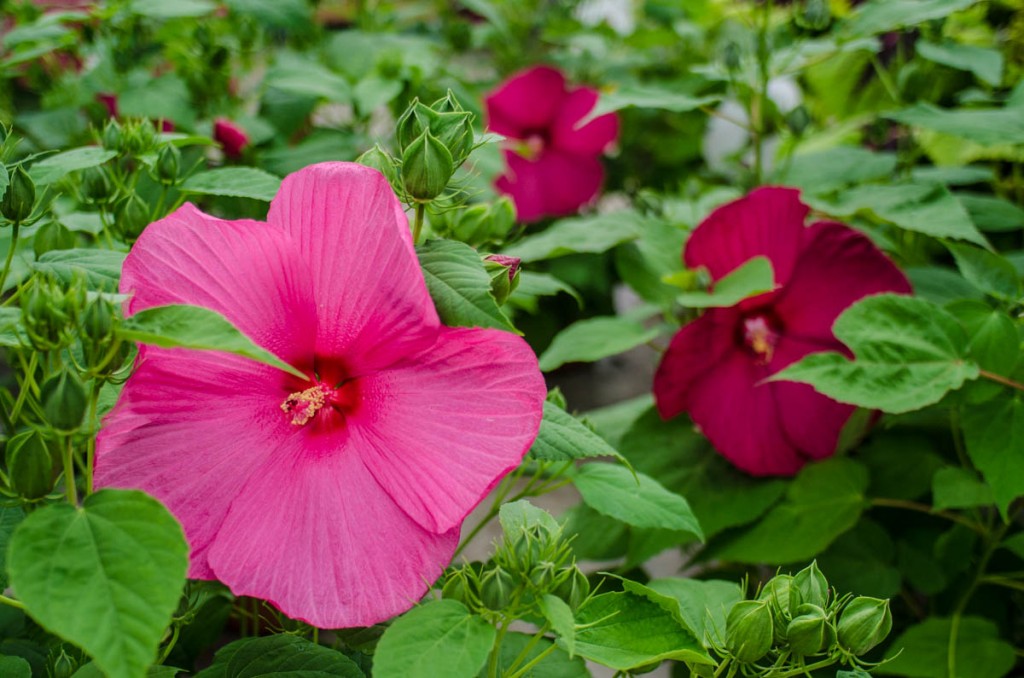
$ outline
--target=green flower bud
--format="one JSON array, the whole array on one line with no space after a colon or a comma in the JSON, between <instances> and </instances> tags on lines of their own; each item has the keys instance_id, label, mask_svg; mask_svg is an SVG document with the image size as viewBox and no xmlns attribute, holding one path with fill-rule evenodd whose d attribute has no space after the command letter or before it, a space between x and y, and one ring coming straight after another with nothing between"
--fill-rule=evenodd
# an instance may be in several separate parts
<instances>
[{"instance_id":1,"label":"green flower bud","mask_svg":"<svg viewBox=\"0 0 1024 678\"><path fill-rule=\"evenodd\" d=\"M797 25L806 30L813 32L818 32L826 30L831 23L832 19L831 11L829 5L828 0L805 0L802 11L797 12L794 18Z\"/></svg>"},{"instance_id":2,"label":"green flower bud","mask_svg":"<svg viewBox=\"0 0 1024 678\"><path fill-rule=\"evenodd\" d=\"M467 605L471 605L473 600L472 587L468 577L463 571L459 570L449 574L442 589L442 598L456 600Z\"/></svg>"},{"instance_id":3,"label":"green flower bud","mask_svg":"<svg viewBox=\"0 0 1024 678\"><path fill-rule=\"evenodd\" d=\"M736 42L730 41L724 46L722 56L723 61L728 71L733 72L740 68L742 59L740 48Z\"/></svg>"},{"instance_id":4,"label":"green flower bud","mask_svg":"<svg viewBox=\"0 0 1024 678\"><path fill-rule=\"evenodd\" d=\"M554 563L547 561L542 561L529 570L528 578L535 588L540 591L546 591L551 587L555 580L557 573L557 569Z\"/></svg>"},{"instance_id":5,"label":"green flower bud","mask_svg":"<svg viewBox=\"0 0 1024 678\"><path fill-rule=\"evenodd\" d=\"M169 186L174 184L177 180L180 169L180 159L181 155L179 149L172 144L166 144L159 152L155 166L155 172L157 180L161 183Z\"/></svg>"},{"instance_id":6,"label":"green flower bud","mask_svg":"<svg viewBox=\"0 0 1024 678\"><path fill-rule=\"evenodd\" d=\"M10 182L0 202L0 214L10 221L16 223L24 222L31 214L35 203L36 193L34 182L22 165L18 165L16 169L10 174Z\"/></svg>"},{"instance_id":7,"label":"green flower bud","mask_svg":"<svg viewBox=\"0 0 1024 678\"><path fill-rule=\"evenodd\" d=\"M101 204L105 202L114 195L110 182L104 169L100 167L93 167L81 171L81 191L83 196L86 200Z\"/></svg>"},{"instance_id":8,"label":"green flower bud","mask_svg":"<svg viewBox=\"0 0 1024 678\"><path fill-rule=\"evenodd\" d=\"M793 576L792 586L790 588L790 611L794 611L803 604L813 604L824 609L827 605L829 595L828 582L817 566L816 561Z\"/></svg>"},{"instance_id":9,"label":"green flower bud","mask_svg":"<svg viewBox=\"0 0 1024 678\"><path fill-rule=\"evenodd\" d=\"M67 339L67 330L73 317L65 308L65 298L62 290L51 281L47 282L37 280L23 297L21 301L22 319L32 347L40 351L47 351L63 345Z\"/></svg>"},{"instance_id":10,"label":"green flower bud","mask_svg":"<svg viewBox=\"0 0 1024 678\"><path fill-rule=\"evenodd\" d=\"M27 499L39 499L49 493L53 486L53 459L50 449L42 435L34 430L15 435L6 444L6 464L13 489L21 496Z\"/></svg>"},{"instance_id":11,"label":"green flower bud","mask_svg":"<svg viewBox=\"0 0 1024 678\"><path fill-rule=\"evenodd\" d=\"M831 623L829 622L827 613L821 608L815 605L804 604L798 608L797 614L788 625L786 635L790 650L796 655L803 656L817 654L830 648L835 641L836 635Z\"/></svg>"},{"instance_id":12,"label":"green flower bud","mask_svg":"<svg viewBox=\"0 0 1024 678\"><path fill-rule=\"evenodd\" d=\"M783 574L774 576L765 586L760 593L758 599L767 601L772 614L775 636L779 640L786 640L786 630L792 617L790 606L790 591L793 580L792 576Z\"/></svg>"},{"instance_id":13,"label":"green flower bud","mask_svg":"<svg viewBox=\"0 0 1024 678\"><path fill-rule=\"evenodd\" d=\"M726 622L726 647L730 654L739 661L745 663L755 662L765 656L772 647L774 637L771 611L766 601L743 600L736 603L729 612Z\"/></svg>"},{"instance_id":14,"label":"green flower bud","mask_svg":"<svg viewBox=\"0 0 1024 678\"><path fill-rule=\"evenodd\" d=\"M463 112L452 112L450 113L439 113L432 123L430 129L451 153L455 167L461 166L472 149L474 141L474 135L472 127L472 114Z\"/></svg>"},{"instance_id":15,"label":"green flower bud","mask_svg":"<svg viewBox=\"0 0 1024 678\"><path fill-rule=\"evenodd\" d=\"M487 236L490 219L489 213L490 207L484 204L476 204L463 209L442 213L449 217L451 231L453 236L458 240L470 244L480 244L488 240Z\"/></svg>"},{"instance_id":16,"label":"green flower bud","mask_svg":"<svg viewBox=\"0 0 1024 678\"><path fill-rule=\"evenodd\" d=\"M33 250L37 258L50 251L68 249L73 248L75 243L75 234L60 223L51 221L40 226L33 239Z\"/></svg>"},{"instance_id":17,"label":"green flower bud","mask_svg":"<svg viewBox=\"0 0 1024 678\"><path fill-rule=\"evenodd\" d=\"M40 391L40 398L44 414L48 422L57 430L63 432L71 432L80 427L84 417L88 401L85 387L76 373L66 368L59 373L51 376L42 385Z\"/></svg>"},{"instance_id":18,"label":"green flower bud","mask_svg":"<svg viewBox=\"0 0 1024 678\"><path fill-rule=\"evenodd\" d=\"M130 154L136 155L147 152L153 148L156 140L156 131L151 121L147 119L140 119L129 124L125 127L123 137L124 151Z\"/></svg>"},{"instance_id":19,"label":"green flower bud","mask_svg":"<svg viewBox=\"0 0 1024 678\"><path fill-rule=\"evenodd\" d=\"M72 678L78 667L78 662L71 657L62 649L60 653L54 660L52 672L52 678Z\"/></svg>"},{"instance_id":20,"label":"green flower bud","mask_svg":"<svg viewBox=\"0 0 1024 678\"><path fill-rule=\"evenodd\" d=\"M430 108L434 111L440 113L450 113L452 112L461 113L465 111L451 89L448 89L445 96L431 104Z\"/></svg>"},{"instance_id":21,"label":"green flower bud","mask_svg":"<svg viewBox=\"0 0 1024 678\"><path fill-rule=\"evenodd\" d=\"M573 566L568 577L565 577L555 590L554 595L560 598L569 605L574 612L580 607L590 594L591 588L589 580L583 572L577 567Z\"/></svg>"},{"instance_id":22,"label":"green flower bud","mask_svg":"<svg viewBox=\"0 0 1024 678\"><path fill-rule=\"evenodd\" d=\"M128 242L134 242L149 223L149 206L136 194L134 194L121 204L115 223L115 228L124 240Z\"/></svg>"},{"instance_id":23,"label":"green flower bud","mask_svg":"<svg viewBox=\"0 0 1024 678\"><path fill-rule=\"evenodd\" d=\"M431 121L437 115L434 111L421 103L415 98L396 123L396 134L399 151L403 152L426 131L431 128Z\"/></svg>"},{"instance_id":24,"label":"green flower bud","mask_svg":"<svg viewBox=\"0 0 1024 678\"><path fill-rule=\"evenodd\" d=\"M406 192L415 199L421 201L430 201L441 195L446 188L454 171L452 156L444 144L427 130L406 148L402 160L402 179Z\"/></svg>"},{"instance_id":25,"label":"green flower bud","mask_svg":"<svg viewBox=\"0 0 1024 678\"><path fill-rule=\"evenodd\" d=\"M519 278L520 258L493 254L484 257L484 267L491 275L491 293L499 306L504 304L508 297L518 286Z\"/></svg>"},{"instance_id":26,"label":"green flower bud","mask_svg":"<svg viewBox=\"0 0 1024 678\"><path fill-rule=\"evenodd\" d=\"M497 567L484 573L480 586L480 598L483 605L492 610L496 611L505 609L512 600L512 595L516 587L515 578L501 567Z\"/></svg>"},{"instance_id":27,"label":"green flower bud","mask_svg":"<svg viewBox=\"0 0 1024 678\"><path fill-rule=\"evenodd\" d=\"M81 328L84 336L94 342L103 342L113 336L114 316L113 304L103 297L97 296L87 306L81 320Z\"/></svg>"},{"instance_id":28,"label":"green flower bud","mask_svg":"<svg viewBox=\"0 0 1024 678\"><path fill-rule=\"evenodd\" d=\"M390 154L378 145L375 146L358 157L355 162L377 170L381 172L392 186L396 186L398 183L397 160L393 158Z\"/></svg>"},{"instance_id":29,"label":"green flower bud","mask_svg":"<svg viewBox=\"0 0 1024 678\"><path fill-rule=\"evenodd\" d=\"M852 599L844 609L840 617L837 629L839 642L842 647L857 656L865 654L884 640L892 629L892 618L888 600L862 596Z\"/></svg>"},{"instance_id":30,"label":"green flower bud","mask_svg":"<svg viewBox=\"0 0 1024 678\"><path fill-rule=\"evenodd\" d=\"M105 149L118 151L122 150L121 146L124 140L122 130L120 125L115 119L111 118L107 123L103 131L101 140L102 144Z\"/></svg>"}]
</instances>

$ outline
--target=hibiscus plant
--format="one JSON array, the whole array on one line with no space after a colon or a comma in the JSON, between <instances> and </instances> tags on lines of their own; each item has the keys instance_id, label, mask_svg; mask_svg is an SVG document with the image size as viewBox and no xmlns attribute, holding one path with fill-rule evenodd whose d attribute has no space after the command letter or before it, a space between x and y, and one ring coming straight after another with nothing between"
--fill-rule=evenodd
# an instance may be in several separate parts
<instances>
[{"instance_id":1,"label":"hibiscus plant","mask_svg":"<svg viewBox=\"0 0 1024 678\"><path fill-rule=\"evenodd\" d=\"M600 676L997 678L1021 674L1024 651L1024 169L1024 4L1019 0L359 0L0 0L0 678L172 677L523 678Z\"/></svg>"}]
</instances>

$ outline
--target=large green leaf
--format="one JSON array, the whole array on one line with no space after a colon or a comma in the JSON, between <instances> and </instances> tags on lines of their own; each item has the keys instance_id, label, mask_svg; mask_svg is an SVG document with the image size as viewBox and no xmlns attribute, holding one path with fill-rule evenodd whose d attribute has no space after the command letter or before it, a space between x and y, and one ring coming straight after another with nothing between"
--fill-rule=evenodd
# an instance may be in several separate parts
<instances>
[{"instance_id":1,"label":"large green leaf","mask_svg":"<svg viewBox=\"0 0 1024 678\"><path fill-rule=\"evenodd\" d=\"M760 563L778 565L807 560L822 552L840 535L854 526L867 504L864 494L868 484L868 474L863 466L849 459L835 458L806 466L789 487L786 500L772 508L762 520L711 551L712 558L748 563Z\"/></svg>"},{"instance_id":2,"label":"large green leaf","mask_svg":"<svg viewBox=\"0 0 1024 678\"><path fill-rule=\"evenodd\" d=\"M820 554L816 559L822 571L826 572L831 585L835 591L852 591L858 594L883 598L892 597L899 592L902 579L900 571L895 565L895 545L885 528L867 518L862 518L855 527L837 538L824 553Z\"/></svg>"},{"instance_id":3,"label":"large green leaf","mask_svg":"<svg viewBox=\"0 0 1024 678\"><path fill-rule=\"evenodd\" d=\"M332 71L325 66L309 58L290 52L284 52L279 57L276 63L271 66L265 78L265 85L289 93L341 103L349 103L351 99L351 89L347 80L342 76Z\"/></svg>"},{"instance_id":4,"label":"large green leaf","mask_svg":"<svg viewBox=\"0 0 1024 678\"><path fill-rule=\"evenodd\" d=\"M490 275L486 272L480 257L473 248L462 243L450 240L430 240L416 249L427 286L442 321L448 326L485 327L516 331L514 327L498 305L491 292Z\"/></svg>"},{"instance_id":5,"label":"large green leaf","mask_svg":"<svg viewBox=\"0 0 1024 678\"><path fill-rule=\"evenodd\" d=\"M965 407L962 416L963 430L968 454L976 467L980 470L995 496L996 503L1004 518L1008 518L1008 506L1018 497L1024 495L1024 399L1016 392L1012 393L1008 391L1002 396L984 403Z\"/></svg>"},{"instance_id":6,"label":"large green leaf","mask_svg":"<svg viewBox=\"0 0 1024 678\"><path fill-rule=\"evenodd\" d=\"M938 471L933 478L933 505L936 510L941 510L953 508L969 508L994 504L992 488L979 480L975 472L956 467L946 467Z\"/></svg>"},{"instance_id":7,"label":"large green leaf","mask_svg":"<svg viewBox=\"0 0 1024 678\"><path fill-rule=\"evenodd\" d=\"M957 639L955 675L949 676L949 649L951 634L951 619L933 617L907 629L903 634L893 640L886 654L887 662L878 669L877 673L912 678L1001 678L1009 674L1016 661L1014 647L1000 638L995 624L987 619L968 616L960 620Z\"/></svg>"},{"instance_id":8,"label":"large green leaf","mask_svg":"<svg viewBox=\"0 0 1024 678\"><path fill-rule=\"evenodd\" d=\"M455 600L445 599L431 601L417 607L397 619L381 637L374 656L374 676L378 678L432 678L443 676L454 678L471 678L477 675L487 659L496 638L496 629L480 617L473 614L462 604Z\"/></svg>"},{"instance_id":9,"label":"large green leaf","mask_svg":"<svg viewBox=\"0 0 1024 678\"><path fill-rule=\"evenodd\" d=\"M615 316L594 318L577 321L560 332L539 358L539 365L542 371L551 371L567 363L576 362L591 362L615 355L647 343L659 335L659 329L646 327L640 322L628 317Z\"/></svg>"},{"instance_id":10,"label":"large green leaf","mask_svg":"<svg viewBox=\"0 0 1024 678\"><path fill-rule=\"evenodd\" d=\"M620 671L625 671L669 659L673 659L698 664L713 664L700 641L676 619L676 615L658 604L644 597L627 592L601 594L593 597L577 613L576 651L581 656Z\"/></svg>"},{"instance_id":11,"label":"large green leaf","mask_svg":"<svg viewBox=\"0 0 1024 678\"><path fill-rule=\"evenodd\" d=\"M280 188L281 179L265 171L250 167L224 167L205 171L191 176L182 184L181 189L184 193L204 194L248 198L268 202L272 200Z\"/></svg>"},{"instance_id":12,"label":"large green leaf","mask_svg":"<svg viewBox=\"0 0 1024 678\"><path fill-rule=\"evenodd\" d=\"M8 546L12 535L14 531L23 520L25 516L23 508L15 506L2 506L0 509L0 586L6 588L8 581L7 570L5 565Z\"/></svg>"},{"instance_id":13,"label":"large green leaf","mask_svg":"<svg viewBox=\"0 0 1024 678\"><path fill-rule=\"evenodd\" d=\"M145 309L126 319L117 329L119 336L126 340L168 348L180 347L201 350L221 351L238 355L275 367L303 379L309 379L306 375L253 342L219 313L202 307L185 305L168 305Z\"/></svg>"},{"instance_id":14,"label":"large green leaf","mask_svg":"<svg viewBox=\"0 0 1024 678\"><path fill-rule=\"evenodd\" d=\"M712 289L706 292L687 292L677 296L677 302L687 308L731 307L747 298L770 291L774 288L774 274L770 260L762 256L752 258L714 283Z\"/></svg>"},{"instance_id":15,"label":"large green leaf","mask_svg":"<svg viewBox=\"0 0 1024 678\"><path fill-rule=\"evenodd\" d=\"M892 119L905 124L947 134L987 146L1024 143L1024 116L1019 108L978 108L942 109L926 103L919 103L909 108L885 115Z\"/></svg>"},{"instance_id":16,"label":"large green leaf","mask_svg":"<svg viewBox=\"0 0 1024 678\"><path fill-rule=\"evenodd\" d=\"M956 197L963 204L976 226L983 231L992 232L1002 232L1019 230L1024 227L1024 209L1005 199L994 196L965 192L956 192Z\"/></svg>"},{"instance_id":17,"label":"large green leaf","mask_svg":"<svg viewBox=\"0 0 1024 678\"><path fill-rule=\"evenodd\" d=\"M681 92L676 88L667 88L630 84L620 86L608 92L603 92L597 104L586 118L591 119L603 114L631 107L666 110L674 112L688 112L716 103L722 97L716 96L695 96Z\"/></svg>"},{"instance_id":18,"label":"large green leaf","mask_svg":"<svg viewBox=\"0 0 1024 678\"><path fill-rule=\"evenodd\" d=\"M56 182L73 171L94 167L104 163L117 155L116 151L96 146L89 146L70 150L49 156L32 165L30 174L34 182L40 186Z\"/></svg>"},{"instance_id":19,"label":"large green leaf","mask_svg":"<svg viewBox=\"0 0 1024 678\"><path fill-rule=\"evenodd\" d=\"M688 503L684 498L667 490L655 480L641 473L635 475L627 468L617 464L591 463L583 466L572 476L573 482L587 505L601 513L637 527L654 528L688 532L703 540L701 528Z\"/></svg>"},{"instance_id":20,"label":"large green leaf","mask_svg":"<svg viewBox=\"0 0 1024 678\"><path fill-rule=\"evenodd\" d=\"M258 638L244 638L233 642L219 649L212 665L197 674L197 678L258 678L275 675L285 675L291 678L363 678L364 674L354 662L342 653L311 642L298 636L281 634Z\"/></svg>"},{"instance_id":21,"label":"large green leaf","mask_svg":"<svg viewBox=\"0 0 1024 678\"><path fill-rule=\"evenodd\" d=\"M217 9L217 4L209 0L176 0L172 3L164 2L160 0L133 0L129 8L132 13L141 16L158 19L195 18L208 15Z\"/></svg>"},{"instance_id":22,"label":"large green leaf","mask_svg":"<svg viewBox=\"0 0 1024 678\"><path fill-rule=\"evenodd\" d=\"M1014 302L1020 299L1021 295L1020 279L1012 263L1003 257L988 250L958 243L948 243L947 245L965 279L979 289L998 298Z\"/></svg>"},{"instance_id":23,"label":"large green leaf","mask_svg":"<svg viewBox=\"0 0 1024 678\"><path fill-rule=\"evenodd\" d=\"M777 181L782 184L796 186L812 193L825 194L846 186L862 183L891 176L896 169L897 159L894 153L877 153L861 147L841 146L821 151L795 154L788 163L782 165L777 171Z\"/></svg>"},{"instance_id":24,"label":"large green leaf","mask_svg":"<svg viewBox=\"0 0 1024 678\"><path fill-rule=\"evenodd\" d=\"M671 578L651 580L648 585L651 589L676 600L681 616L691 631L708 646L725 638L725 622L732 605L744 598L740 585L730 581Z\"/></svg>"},{"instance_id":25,"label":"large green leaf","mask_svg":"<svg viewBox=\"0 0 1024 678\"><path fill-rule=\"evenodd\" d=\"M954 317L933 303L921 299L890 294L866 297L848 309L834 322L834 335L856 355L853 361L836 352L814 353L772 376L771 380L794 381L811 384L818 391L838 401L895 413L912 411L937 402L948 392L979 376L979 366L967 358L968 341L966 333Z\"/></svg>"},{"instance_id":26,"label":"large green leaf","mask_svg":"<svg viewBox=\"0 0 1024 678\"><path fill-rule=\"evenodd\" d=\"M107 675L113 678L141 678L152 661L181 595L188 564L188 548L182 529L172 515L158 501L139 491L105 489L87 497L80 509L63 503L46 506L32 513L15 531L10 544L7 563L13 589L32 617L46 629L84 649Z\"/></svg>"},{"instance_id":27,"label":"large green leaf","mask_svg":"<svg viewBox=\"0 0 1024 678\"><path fill-rule=\"evenodd\" d=\"M976 4L980 0L871 0L859 7L843 24L840 29L842 35L850 37L865 36L892 31L905 26L910 26L945 17L955 12Z\"/></svg>"},{"instance_id":28,"label":"large green leaf","mask_svg":"<svg viewBox=\"0 0 1024 678\"><path fill-rule=\"evenodd\" d=\"M647 219L632 211L624 211L594 216L576 217L560 220L541 233L527 237L504 250L503 254L520 258L524 263L554 258L576 253L598 253L606 251L617 245L634 240L642 234Z\"/></svg>"},{"instance_id":29,"label":"large green leaf","mask_svg":"<svg viewBox=\"0 0 1024 678\"><path fill-rule=\"evenodd\" d=\"M569 461L583 458L605 456L620 457L619 453L600 436L592 430L584 423L553 403L545 401L542 422L537 436L530 450L530 454L533 458L550 461Z\"/></svg>"},{"instance_id":30,"label":"large green leaf","mask_svg":"<svg viewBox=\"0 0 1024 678\"><path fill-rule=\"evenodd\" d=\"M970 72L983 81L993 86L998 86L1002 80L1003 68L1003 57L1001 52L995 49L951 42L940 44L920 40L915 43L915 49L919 55L928 60L956 69Z\"/></svg>"},{"instance_id":31,"label":"large green leaf","mask_svg":"<svg viewBox=\"0 0 1024 678\"><path fill-rule=\"evenodd\" d=\"M108 250L94 249L72 249L68 250L53 250L45 253L31 266L34 270L52 275L65 284L73 282L76 277L83 278L90 287L95 289L116 290L125 258L125 253Z\"/></svg>"}]
</instances>

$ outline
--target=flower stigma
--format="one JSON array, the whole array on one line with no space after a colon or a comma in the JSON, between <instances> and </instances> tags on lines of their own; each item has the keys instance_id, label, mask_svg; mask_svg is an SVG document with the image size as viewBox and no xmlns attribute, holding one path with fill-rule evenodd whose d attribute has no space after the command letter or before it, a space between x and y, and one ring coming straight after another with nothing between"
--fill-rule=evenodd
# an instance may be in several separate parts
<instances>
[{"instance_id":1,"label":"flower stigma","mask_svg":"<svg viewBox=\"0 0 1024 678\"><path fill-rule=\"evenodd\" d=\"M769 364L773 357L775 348L779 339L779 332L776 323L765 314L759 314L747 316L741 320L741 334L743 343L757 358L759 364Z\"/></svg>"}]
</instances>

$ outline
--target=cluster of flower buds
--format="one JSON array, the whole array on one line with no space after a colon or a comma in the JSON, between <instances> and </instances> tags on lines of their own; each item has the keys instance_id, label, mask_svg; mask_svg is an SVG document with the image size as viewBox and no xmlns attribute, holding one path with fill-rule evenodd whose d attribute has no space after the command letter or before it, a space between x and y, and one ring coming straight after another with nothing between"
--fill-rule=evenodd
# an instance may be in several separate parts
<instances>
[{"instance_id":1,"label":"cluster of flower buds","mask_svg":"<svg viewBox=\"0 0 1024 678\"><path fill-rule=\"evenodd\" d=\"M0 213L6 221L0 224L21 224L29 221L34 209L36 200L36 190L34 182L23 166L19 165L9 172L9 183L0 202Z\"/></svg>"},{"instance_id":2,"label":"cluster of flower buds","mask_svg":"<svg viewBox=\"0 0 1024 678\"><path fill-rule=\"evenodd\" d=\"M891 631L892 619L888 600L866 597L834 596L816 562L794 575L778 574L765 585L754 600L743 600L734 605L727 616L725 646L719 649L720 654L747 667L751 675L782 670L815 669L839 663L861 667L871 666L860 658L883 641Z\"/></svg>"},{"instance_id":3,"label":"cluster of flower buds","mask_svg":"<svg viewBox=\"0 0 1024 678\"><path fill-rule=\"evenodd\" d=\"M462 209L442 211L432 215L431 225L436 232L476 247L489 244L499 244L505 241L516 222L516 214L514 205L510 199L504 196L491 203L483 203L471 205Z\"/></svg>"},{"instance_id":4,"label":"cluster of flower buds","mask_svg":"<svg viewBox=\"0 0 1024 678\"><path fill-rule=\"evenodd\" d=\"M73 338L73 329L86 300L85 289L80 280L68 285L63 285L55 279L37 276L29 289L22 293L21 300L22 319L29 345L35 350L44 352L58 349L68 346Z\"/></svg>"},{"instance_id":5,"label":"cluster of flower buds","mask_svg":"<svg viewBox=\"0 0 1024 678\"><path fill-rule=\"evenodd\" d=\"M122 125L115 119L109 119L101 135L101 142L104 148L116 151L123 156L138 156L155 151L159 142L157 132L152 122L144 118L139 119L130 119Z\"/></svg>"}]
</instances>

